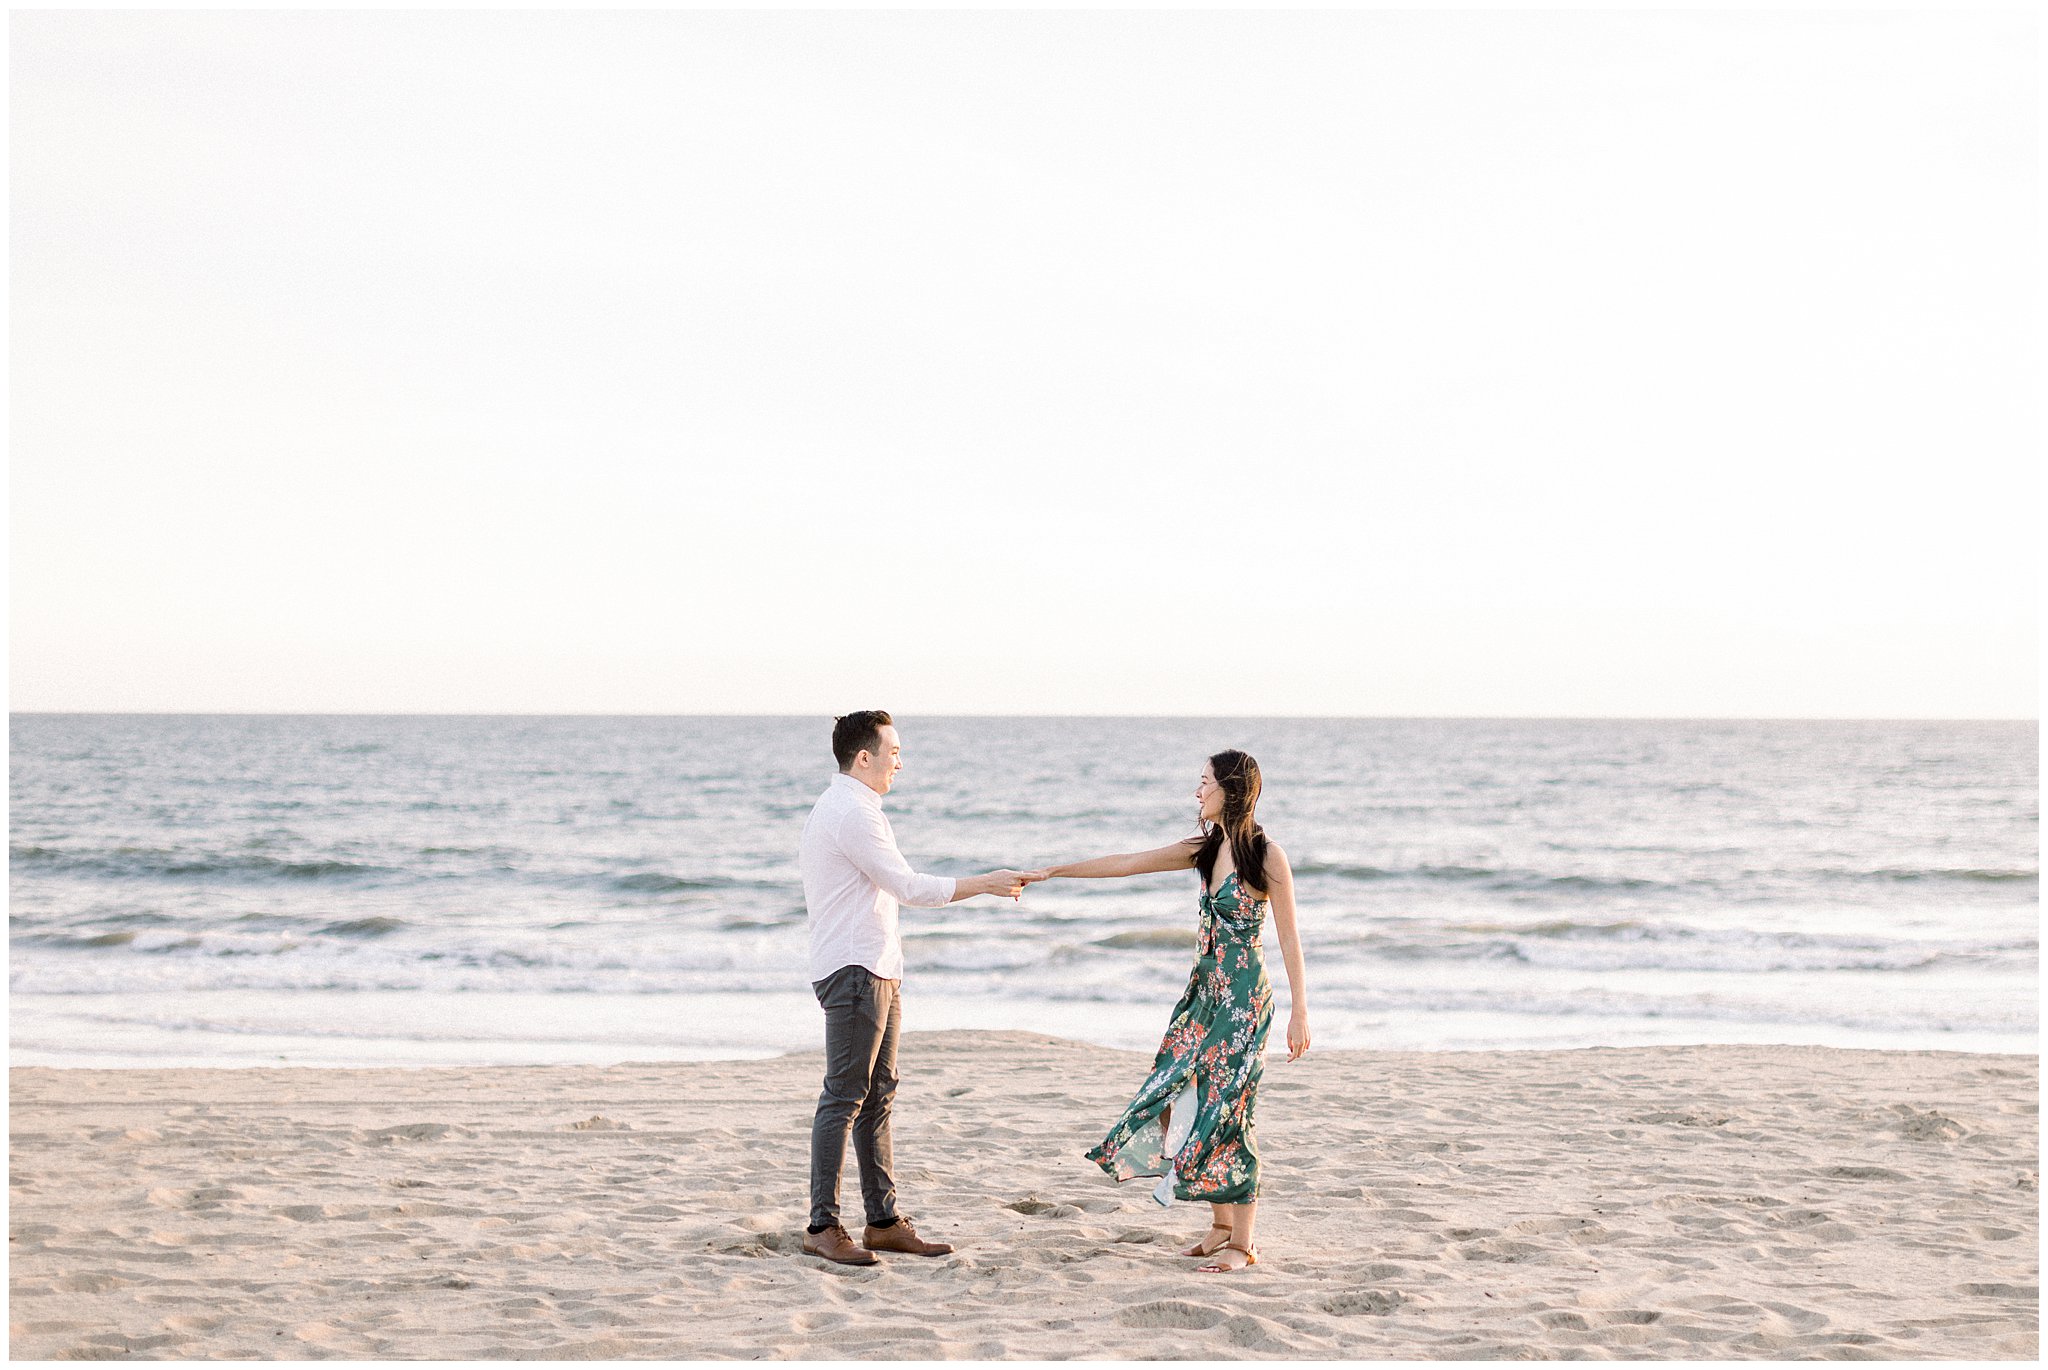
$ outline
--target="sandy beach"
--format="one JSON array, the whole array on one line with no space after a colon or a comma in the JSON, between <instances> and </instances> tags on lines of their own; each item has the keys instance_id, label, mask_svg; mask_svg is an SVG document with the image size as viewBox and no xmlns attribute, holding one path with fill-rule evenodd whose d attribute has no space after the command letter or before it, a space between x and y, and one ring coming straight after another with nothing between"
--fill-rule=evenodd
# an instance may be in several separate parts
<instances>
[{"instance_id":1,"label":"sandy beach","mask_svg":"<svg viewBox=\"0 0 2048 1370\"><path fill-rule=\"evenodd\" d=\"M1270 1056L1259 1127L1267 1168L1256 1270L1203 1277L1173 1251L1203 1227L1204 1209L1159 1210L1139 1183L1119 1188L1081 1159L1146 1069L1148 1057L1022 1033L912 1033L905 1040L896 1147L905 1211L956 1255L843 1269L800 1254L807 1134L822 1058L636 1066L11 1072L11 1355L16 1358L1878 1358L2034 1359L2038 1348L2037 1064L2031 1057L1728 1046L1501 1053L1320 1053L1289 1066Z\"/></svg>"}]
</instances>

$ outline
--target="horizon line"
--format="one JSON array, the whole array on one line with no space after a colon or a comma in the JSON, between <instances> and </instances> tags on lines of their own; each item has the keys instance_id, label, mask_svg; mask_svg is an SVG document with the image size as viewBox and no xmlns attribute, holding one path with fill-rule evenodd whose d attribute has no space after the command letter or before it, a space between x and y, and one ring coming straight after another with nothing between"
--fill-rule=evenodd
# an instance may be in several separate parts
<instances>
[{"instance_id":1,"label":"horizon line","mask_svg":"<svg viewBox=\"0 0 2048 1370\"><path fill-rule=\"evenodd\" d=\"M1679 714L1508 714L1110 713L986 713L933 711L905 715L922 718L1051 720L1074 719L1134 720L1381 721L1445 722L1458 721L1600 722L1937 722L2040 723L2040 717L2003 715L1747 714L1711 715ZM642 718L815 719L837 717L828 713L729 711L694 712L473 710L137 710L9 709L8 717L380 718Z\"/></svg>"}]
</instances>

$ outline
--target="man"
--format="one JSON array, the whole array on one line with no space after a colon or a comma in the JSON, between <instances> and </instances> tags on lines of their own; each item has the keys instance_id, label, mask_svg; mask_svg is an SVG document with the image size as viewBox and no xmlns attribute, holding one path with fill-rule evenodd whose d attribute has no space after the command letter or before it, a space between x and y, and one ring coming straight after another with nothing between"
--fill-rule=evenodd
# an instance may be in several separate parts
<instances>
[{"instance_id":1,"label":"man","mask_svg":"<svg viewBox=\"0 0 2048 1370\"><path fill-rule=\"evenodd\" d=\"M810 977L826 1018L826 1073L811 1136L811 1208L804 1251L844 1265L875 1265L878 1251L934 1256L950 1253L951 1245L923 1241L896 1208L889 1115L898 1082L896 1063L902 954L898 930L899 905L937 907L980 894L1018 897L1026 881L1010 869L958 880L914 872L900 854L881 802L901 768L899 738L889 713L871 709L836 718L832 745L840 770L817 803L803 830L798 853L810 929ZM839 1192L847 1131L852 1130L867 1224L859 1245L839 1222Z\"/></svg>"}]
</instances>

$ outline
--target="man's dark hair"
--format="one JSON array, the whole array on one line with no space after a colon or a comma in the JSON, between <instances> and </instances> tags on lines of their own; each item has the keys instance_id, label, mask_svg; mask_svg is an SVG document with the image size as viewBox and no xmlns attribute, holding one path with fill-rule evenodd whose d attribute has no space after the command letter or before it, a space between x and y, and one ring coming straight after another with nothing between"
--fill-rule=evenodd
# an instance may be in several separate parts
<instances>
[{"instance_id":1,"label":"man's dark hair","mask_svg":"<svg viewBox=\"0 0 2048 1370\"><path fill-rule=\"evenodd\" d=\"M894 725L889 712L878 710L863 710L836 718L833 731L833 750L840 770L845 771L852 765L860 751L878 752L880 744L880 727Z\"/></svg>"}]
</instances>

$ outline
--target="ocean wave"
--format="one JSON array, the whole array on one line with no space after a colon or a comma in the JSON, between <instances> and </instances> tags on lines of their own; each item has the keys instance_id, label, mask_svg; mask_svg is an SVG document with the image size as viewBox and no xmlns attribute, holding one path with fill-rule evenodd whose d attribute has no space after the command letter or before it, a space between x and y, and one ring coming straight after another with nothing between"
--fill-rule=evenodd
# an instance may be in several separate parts
<instances>
[{"instance_id":1,"label":"ocean wave","mask_svg":"<svg viewBox=\"0 0 2048 1370\"><path fill-rule=\"evenodd\" d=\"M2022 999L1899 1003L1884 1005L1835 999L1817 1001L1801 997L1774 999L1758 996L1727 998L1697 994L1663 994L1622 991L1565 994L1434 987L1321 994L1317 1001L1356 1010L1499 1014L1531 1018L1652 1021L1691 1020L1714 1023L1842 1028L1881 1032L2033 1032L2039 1025L2032 1004Z\"/></svg>"},{"instance_id":2,"label":"ocean wave","mask_svg":"<svg viewBox=\"0 0 2048 1370\"><path fill-rule=\"evenodd\" d=\"M1426 864L1399 868L1357 864L1305 861L1292 867L1296 877L1324 876L1359 882L1413 881L1471 885L1502 891L1635 891L1676 888L1701 882L1670 881L1631 876L1596 876L1577 873L1552 873L1524 868Z\"/></svg>"},{"instance_id":3,"label":"ocean wave","mask_svg":"<svg viewBox=\"0 0 2048 1370\"><path fill-rule=\"evenodd\" d=\"M1454 933L1491 933L1551 937L1630 935L1647 929L1649 925L1639 920L1584 922L1566 919L1557 919L1524 924L1511 924L1495 922L1468 922L1447 924L1445 930Z\"/></svg>"},{"instance_id":4,"label":"ocean wave","mask_svg":"<svg viewBox=\"0 0 2048 1370\"><path fill-rule=\"evenodd\" d=\"M553 992L655 989L734 978L800 978L807 967L807 934L802 921L726 915L704 928L671 926L667 919L606 928L607 936L575 938L425 925L383 915L301 926L239 924L192 933L167 928L17 933L12 967L18 988L78 992L131 988L520 989ZM1615 975L1618 983L1656 983L1659 976L1713 974L1737 985L1767 985L1775 975L1848 972L1910 977L1967 969L2008 975L2037 973L2038 941L2029 938L1923 941L1608 921L1549 920L1522 924L1474 922L1312 937L1307 956L1319 984L1470 977L1457 967L1488 966L1483 977L1496 988L1558 972ZM958 928L905 929L908 974L929 987L954 987L994 973L1019 990L1035 982L1103 985L1113 999L1163 994L1185 978L1195 944L1192 928L1128 928L1081 942L1071 928L997 937ZM1269 975L1279 978L1279 957L1269 948Z\"/></svg>"},{"instance_id":5,"label":"ocean wave","mask_svg":"<svg viewBox=\"0 0 2048 1370\"><path fill-rule=\"evenodd\" d=\"M17 945L56 948L92 949L130 945L137 935L133 930L83 935L56 933L35 933L18 936L14 940Z\"/></svg>"},{"instance_id":6,"label":"ocean wave","mask_svg":"<svg viewBox=\"0 0 2048 1370\"><path fill-rule=\"evenodd\" d=\"M1368 976L1365 980L1323 980L1315 988L1316 1011L1366 1015L1403 1014L1490 1015L1552 1022L1633 1020L1639 1022L1689 1021L1812 1028L1838 1027L1870 1031L2033 1033L2039 1029L2035 997L2021 985L1964 999L1938 989L1909 995L1864 993L1816 997L1809 994L1715 993L1627 984L1564 990L1542 985L1520 985L1490 980L1463 985L1396 983ZM944 986L944 993L993 1000L1042 1000L1049 1005L1156 1006L1162 1027L1179 987L1173 983L1134 985L1120 978L1055 981L1015 973L957 977Z\"/></svg>"},{"instance_id":7,"label":"ocean wave","mask_svg":"<svg viewBox=\"0 0 2048 1370\"><path fill-rule=\"evenodd\" d=\"M1128 819L1132 816L1127 810L1099 807L1070 807L1056 802L1038 806L996 806L955 803L930 811L928 816L950 822L1053 823L1063 826L1102 819ZM906 804L906 813L913 817L927 817ZM807 813L814 802L802 806L802 811Z\"/></svg>"},{"instance_id":8,"label":"ocean wave","mask_svg":"<svg viewBox=\"0 0 2048 1370\"><path fill-rule=\"evenodd\" d=\"M387 916L375 916L358 919L348 920L332 923L320 928L319 932L334 936L361 938L375 937L398 931L408 926L405 920Z\"/></svg>"},{"instance_id":9,"label":"ocean wave","mask_svg":"<svg viewBox=\"0 0 2048 1370\"><path fill-rule=\"evenodd\" d=\"M1550 920L1526 924L1472 923L1443 925L1439 931L1370 932L1350 943L1369 957L1402 961L1511 961L1541 968L1594 971L1664 971L1758 973L1829 970L1906 972L1946 965L1970 965L2038 959L2036 939L1928 940L1890 939L1746 929L1707 929L1673 924L1653 925L1640 921L1590 922Z\"/></svg>"},{"instance_id":10,"label":"ocean wave","mask_svg":"<svg viewBox=\"0 0 2048 1370\"><path fill-rule=\"evenodd\" d=\"M16 946L66 951L107 951L120 950L143 954L196 950L202 945L202 939L187 933L161 933L154 936L147 932L127 930L98 933L68 933L50 932L29 934L14 938Z\"/></svg>"},{"instance_id":11,"label":"ocean wave","mask_svg":"<svg viewBox=\"0 0 2048 1370\"><path fill-rule=\"evenodd\" d=\"M638 872L629 875L609 878L604 882L608 888L630 893L659 893L718 890L732 887L732 882L718 878L695 878L674 876L659 872Z\"/></svg>"},{"instance_id":12,"label":"ocean wave","mask_svg":"<svg viewBox=\"0 0 2048 1370\"><path fill-rule=\"evenodd\" d=\"M1094 940L1091 945L1113 949L1144 949L1155 948L1192 949L1198 944L1198 938L1195 930L1183 928L1158 928L1122 932Z\"/></svg>"},{"instance_id":13,"label":"ocean wave","mask_svg":"<svg viewBox=\"0 0 2048 1370\"><path fill-rule=\"evenodd\" d=\"M355 958L276 954L268 957L226 953L176 958L131 958L117 965L84 966L74 961L14 959L8 975L11 994L80 994L203 993L227 991L467 993L502 992L562 994L732 992L809 989L800 958L792 958L772 969L743 970L652 966L549 966L539 958L500 953L440 960Z\"/></svg>"},{"instance_id":14,"label":"ocean wave","mask_svg":"<svg viewBox=\"0 0 2048 1370\"><path fill-rule=\"evenodd\" d=\"M390 867L337 859L285 860L269 856L192 854L164 848L123 847L101 850L72 851L38 846L11 846L10 861L20 866L119 880L149 880L302 881L351 880L402 873Z\"/></svg>"},{"instance_id":15,"label":"ocean wave","mask_svg":"<svg viewBox=\"0 0 2048 1370\"><path fill-rule=\"evenodd\" d=\"M1559 1019L1695 1020L1718 1023L1846 1028L1865 1031L2030 1032L2038 1029L2038 1016L2027 1000L1957 1002L1953 999L1885 1004L1840 999L1770 998L1754 995L1728 998L1697 994L1662 994L1621 991L1595 995L1434 990L1338 998L1363 1006L1412 1009L1435 1013L1473 1012Z\"/></svg>"},{"instance_id":16,"label":"ocean wave","mask_svg":"<svg viewBox=\"0 0 2048 1370\"><path fill-rule=\"evenodd\" d=\"M794 879L757 878L715 875L680 876L661 871L639 871L621 876L598 877L594 882L602 888L625 893L654 894L693 892L746 891L801 891L800 882ZM594 883L579 877L568 877L567 884Z\"/></svg>"},{"instance_id":17,"label":"ocean wave","mask_svg":"<svg viewBox=\"0 0 2048 1370\"><path fill-rule=\"evenodd\" d=\"M200 1015L118 1012L80 1013L79 1018L110 1028L155 1028L184 1036L237 1038L246 1037L306 1039L365 1043L550 1044L564 1040L560 1029L549 1024L527 1025L512 1017L492 1015L483 1027L470 1027L438 1017L429 1030L403 1019L381 1021L366 1016L342 1025L315 1022L225 1021ZM676 1035L672 1021L664 1014L653 1014L643 1028L623 1027L614 1017L601 1028L606 1045L618 1048L671 1046Z\"/></svg>"},{"instance_id":18,"label":"ocean wave","mask_svg":"<svg viewBox=\"0 0 2048 1370\"><path fill-rule=\"evenodd\" d=\"M659 987L679 975L797 974L807 965L805 930L800 926L766 927L753 932L731 931L710 942L687 928L643 943L628 938L573 940L503 931L486 941L482 929L423 928L389 917L370 917L310 928L239 924L186 934L163 930L95 934L85 930L16 936L10 968L17 989L62 983L67 993L135 988L526 989L545 991L619 987ZM1020 963L1018 954L998 944L971 944L960 948L959 962L976 971Z\"/></svg>"},{"instance_id":19,"label":"ocean wave","mask_svg":"<svg viewBox=\"0 0 2048 1370\"><path fill-rule=\"evenodd\" d=\"M1293 867L1296 877L1323 877L1359 883L1405 882L1467 887L1505 893L1638 893L1663 892L1681 894L1740 892L1761 884L1824 887L1830 884L1940 882L1999 885L2038 883L2038 870L2018 868L1855 868L1790 866L1721 871L1677 878L1542 870L1524 867L1442 864L1389 867L1358 863L1303 861ZM1682 857L1725 857L1733 851L1701 853L1664 849ZM1660 849L1639 847L1626 850L1648 854Z\"/></svg>"},{"instance_id":20,"label":"ocean wave","mask_svg":"<svg viewBox=\"0 0 2048 1370\"><path fill-rule=\"evenodd\" d=\"M19 992L76 993L157 990L268 989L581 992L743 987L757 984L807 986L808 937L800 922L730 928L711 940L690 933L638 942L504 936L495 943L453 942L449 930L405 929L441 939L425 946L386 932L308 934L298 930L212 930L196 935L125 932L109 936L51 933L16 937L9 982ZM1054 967L1066 979L1101 977L1140 983L1148 976L1098 954L1093 967L1074 968L1076 948L1060 941L910 935L904 940L917 977L933 985L955 976L1013 972L1041 976ZM1165 967L1184 973L1185 962L1176 956Z\"/></svg>"},{"instance_id":21,"label":"ocean wave","mask_svg":"<svg viewBox=\"0 0 2048 1370\"><path fill-rule=\"evenodd\" d=\"M1864 872L1847 872L1825 871L1818 874L1833 876L1845 875L1850 878L1904 882L1925 881L1955 881L1969 883L2038 883L2038 870L2018 869L1930 868L1917 869L1886 868Z\"/></svg>"},{"instance_id":22,"label":"ocean wave","mask_svg":"<svg viewBox=\"0 0 2048 1370\"><path fill-rule=\"evenodd\" d=\"M594 874L588 869L549 869L533 865L533 855L500 845L429 845L392 858L400 864L384 864L331 856L290 859L250 852L206 853L163 847L126 846L96 849L69 849L19 843L10 848L11 863L20 871L87 877L111 882L156 880L171 883L345 883L352 882L445 883L452 879L512 879L531 885L589 888L634 895L744 891L793 891L801 888L794 878L678 874L660 870L632 870L622 874ZM451 868L448 857L484 858L494 863L487 870L466 862L464 868Z\"/></svg>"},{"instance_id":23,"label":"ocean wave","mask_svg":"<svg viewBox=\"0 0 2048 1370\"><path fill-rule=\"evenodd\" d=\"M135 910L131 911L107 913L99 916L98 921L116 924L134 924L144 926L174 926L180 924L182 920L175 916L148 910Z\"/></svg>"}]
</instances>

